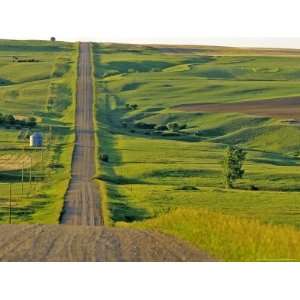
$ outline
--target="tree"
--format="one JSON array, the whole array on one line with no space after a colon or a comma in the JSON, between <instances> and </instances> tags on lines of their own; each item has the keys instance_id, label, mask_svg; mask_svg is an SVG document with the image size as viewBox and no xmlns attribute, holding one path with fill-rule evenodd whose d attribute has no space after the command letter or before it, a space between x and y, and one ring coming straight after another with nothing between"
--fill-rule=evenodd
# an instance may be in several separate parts
<instances>
[{"instance_id":1,"label":"tree","mask_svg":"<svg viewBox=\"0 0 300 300\"><path fill-rule=\"evenodd\" d=\"M30 117L27 122L27 126L31 128L36 126L37 122L36 123L36 118L34 117Z\"/></svg>"},{"instance_id":2,"label":"tree","mask_svg":"<svg viewBox=\"0 0 300 300\"><path fill-rule=\"evenodd\" d=\"M138 106L137 104L128 104L127 102L126 107L128 110L135 110L139 107Z\"/></svg>"},{"instance_id":3,"label":"tree","mask_svg":"<svg viewBox=\"0 0 300 300\"><path fill-rule=\"evenodd\" d=\"M240 179L242 178L244 174L244 170L242 168L246 155L246 152L242 149L238 147L234 146L229 146L225 156L224 163L224 172L225 182L226 188L233 188L233 184L236 179Z\"/></svg>"},{"instance_id":4,"label":"tree","mask_svg":"<svg viewBox=\"0 0 300 300\"><path fill-rule=\"evenodd\" d=\"M51 42L55 42L56 40L56 38L55 37L51 37L50 41L51 39Z\"/></svg>"},{"instance_id":5,"label":"tree","mask_svg":"<svg viewBox=\"0 0 300 300\"><path fill-rule=\"evenodd\" d=\"M10 115L6 115L4 118L4 122L10 125L14 125L16 121L15 117L13 115L9 114Z\"/></svg>"},{"instance_id":6,"label":"tree","mask_svg":"<svg viewBox=\"0 0 300 300\"><path fill-rule=\"evenodd\" d=\"M174 132L179 130L179 126L178 123L174 122L170 123L168 123L167 126L168 129L172 131L174 131Z\"/></svg>"},{"instance_id":7,"label":"tree","mask_svg":"<svg viewBox=\"0 0 300 300\"><path fill-rule=\"evenodd\" d=\"M102 154L101 153L100 158L103 162L109 162L109 156L106 154Z\"/></svg>"}]
</instances>

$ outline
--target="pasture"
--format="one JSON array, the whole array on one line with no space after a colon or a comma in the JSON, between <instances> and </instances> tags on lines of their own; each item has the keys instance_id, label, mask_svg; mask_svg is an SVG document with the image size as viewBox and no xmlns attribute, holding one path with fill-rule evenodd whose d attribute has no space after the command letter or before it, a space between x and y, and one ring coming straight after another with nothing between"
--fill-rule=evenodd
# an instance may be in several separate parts
<instances>
[{"instance_id":1,"label":"pasture","mask_svg":"<svg viewBox=\"0 0 300 300\"><path fill-rule=\"evenodd\" d=\"M197 226L214 226L212 216L201 223L196 212L207 211L223 218L237 218L246 224L243 233L254 239L257 232L265 227L251 226L252 222L261 226L272 226L273 236L288 224L298 237L300 207L298 201L300 194L299 174L300 154L300 126L291 120L295 115L280 115L270 112L273 100L275 108L280 98L280 106L285 108L284 100L291 113L298 103L288 100L300 96L300 52L287 50L258 50L215 47L188 47L144 46L109 44L94 44L94 57L97 97L96 101L99 144L99 163L101 154L108 154L109 160L100 163L98 176L107 191L106 206L109 221L118 226L128 226L158 230L176 235L208 250L210 254L222 259L239 260L289 259L288 254L266 251L266 257L256 256L249 249L253 246L244 242L245 252L239 257L227 253L239 244L229 244L232 232L231 227L216 226L216 244L226 241L231 249L222 254L209 244L210 235L203 237ZM224 190L223 163L225 150L228 145L238 145L247 151L244 178L237 181L233 190ZM181 211L188 210L188 217L181 216ZM256 111L251 111L251 105L257 107ZM259 110L268 101L269 106ZM176 122L177 130L170 128ZM184 225L187 219L192 225ZM292 259L300 259L296 254Z\"/></svg>"},{"instance_id":2,"label":"pasture","mask_svg":"<svg viewBox=\"0 0 300 300\"><path fill-rule=\"evenodd\" d=\"M0 105L1 113L14 115L18 119L27 119L33 116L37 122L37 126L32 128L11 124L0 124L0 223L7 223L11 187L12 223L57 223L63 203L64 194L68 184L73 144L73 123L75 86L76 80L77 46L73 44L58 42L53 43L44 41L18 41L0 40ZM42 132L44 139L44 146L40 148L29 148L29 135L36 131Z\"/></svg>"}]
</instances>

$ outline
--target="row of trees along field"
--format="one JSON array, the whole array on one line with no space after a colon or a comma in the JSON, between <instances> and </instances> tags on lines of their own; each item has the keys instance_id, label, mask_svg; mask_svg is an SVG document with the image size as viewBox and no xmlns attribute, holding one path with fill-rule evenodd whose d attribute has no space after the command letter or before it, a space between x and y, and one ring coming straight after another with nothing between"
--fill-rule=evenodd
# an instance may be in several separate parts
<instances>
[{"instance_id":1,"label":"row of trees along field","mask_svg":"<svg viewBox=\"0 0 300 300\"><path fill-rule=\"evenodd\" d=\"M8 126L12 126L27 127L32 128L36 126L37 122L35 117L30 117L26 119L19 119L14 116L15 115L9 114L5 115L1 113L0 114L0 125Z\"/></svg>"}]
</instances>

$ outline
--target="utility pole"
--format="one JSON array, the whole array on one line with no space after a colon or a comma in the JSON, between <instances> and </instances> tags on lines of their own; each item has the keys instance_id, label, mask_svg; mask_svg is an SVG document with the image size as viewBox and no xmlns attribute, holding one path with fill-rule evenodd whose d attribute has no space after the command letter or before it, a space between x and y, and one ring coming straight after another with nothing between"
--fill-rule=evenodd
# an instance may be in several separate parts
<instances>
[{"instance_id":1,"label":"utility pole","mask_svg":"<svg viewBox=\"0 0 300 300\"><path fill-rule=\"evenodd\" d=\"M51 144L52 136L52 127L50 124L49 126L48 141L48 146L52 145Z\"/></svg>"},{"instance_id":2,"label":"utility pole","mask_svg":"<svg viewBox=\"0 0 300 300\"><path fill-rule=\"evenodd\" d=\"M43 151L44 151L42 148L41 153L41 170L42 168L41 172L44 180L45 175L44 177L44 156Z\"/></svg>"},{"instance_id":3,"label":"utility pole","mask_svg":"<svg viewBox=\"0 0 300 300\"><path fill-rule=\"evenodd\" d=\"M31 188L32 174L32 155L30 152L30 164L29 175L30 187L30 191L31 193Z\"/></svg>"},{"instance_id":4,"label":"utility pole","mask_svg":"<svg viewBox=\"0 0 300 300\"><path fill-rule=\"evenodd\" d=\"M22 192L22 196L23 198L24 188L24 160L22 163L22 170L21 183L22 181L21 186Z\"/></svg>"},{"instance_id":5,"label":"utility pole","mask_svg":"<svg viewBox=\"0 0 300 300\"><path fill-rule=\"evenodd\" d=\"M11 219L12 215L11 217L12 211L12 185L10 182L9 187L9 191L10 189L9 194L9 224L13 223L12 222L12 217Z\"/></svg>"},{"instance_id":6,"label":"utility pole","mask_svg":"<svg viewBox=\"0 0 300 300\"><path fill-rule=\"evenodd\" d=\"M53 126L49 125L49 133L48 144L46 148L46 154L48 158L48 154L49 155L52 143L52 127ZM48 180L50 175L50 170L48 166L46 169L47 175Z\"/></svg>"}]
</instances>

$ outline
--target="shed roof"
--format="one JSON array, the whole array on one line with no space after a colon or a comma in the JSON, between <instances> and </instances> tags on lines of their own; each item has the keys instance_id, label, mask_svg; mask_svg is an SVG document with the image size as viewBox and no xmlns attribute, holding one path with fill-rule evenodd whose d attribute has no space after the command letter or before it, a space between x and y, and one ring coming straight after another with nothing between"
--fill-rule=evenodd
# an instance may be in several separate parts
<instances>
[{"instance_id":1,"label":"shed roof","mask_svg":"<svg viewBox=\"0 0 300 300\"><path fill-rule=\"evenodd\" d=\"M34 132L34 133L30 135L33 137L42 137L42 133L38 132Z\"/></svg>"}]
</instances>

